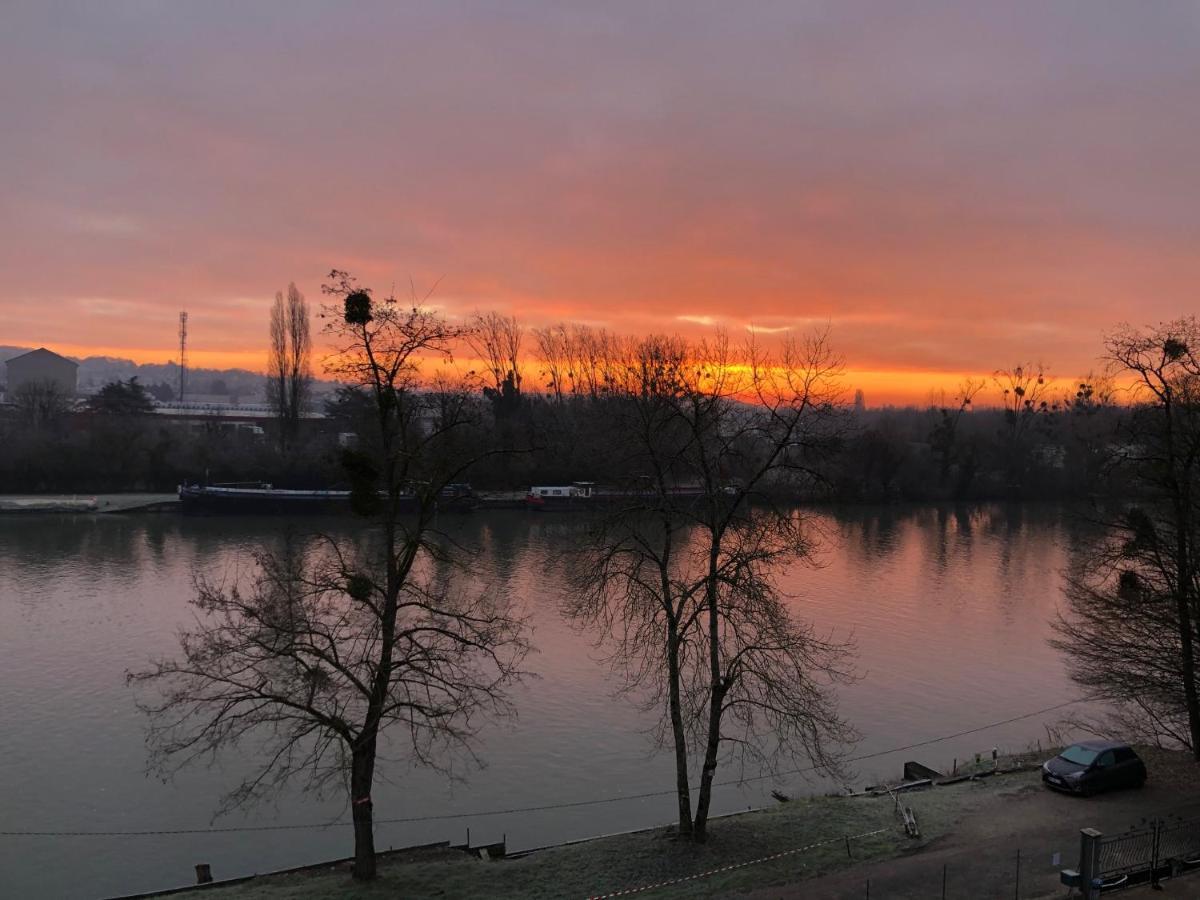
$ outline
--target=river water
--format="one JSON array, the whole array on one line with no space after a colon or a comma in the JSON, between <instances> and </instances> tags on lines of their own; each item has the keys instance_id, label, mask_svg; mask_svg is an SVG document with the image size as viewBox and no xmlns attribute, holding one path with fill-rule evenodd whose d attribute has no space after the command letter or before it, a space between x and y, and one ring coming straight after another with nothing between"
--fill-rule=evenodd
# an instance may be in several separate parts
<instances>
[{"instance_id":1,"label":"river water","mask_svg":"<svg viewBox=\"0 0 1200 900\"><path fill-rule=\"evenodd\" d=\"M233 786L245 762L234 755L164 783L145 775L144 725L123 675L176 648L176 631L189 623L193 573L227 574L246 569L250 549L279 540L280 519L190 518L162 515L0 517L0 832L139 832L327 823L346 816L344 799L291 792L265 807L212 820L222 792ZM795 566L782 579L797 612L824 632L855 641L861 680L839 690L843 714L864 736L854 755L869 755L1015 717L1078 696L1057 653L1045 643L1061 594L1061 573L1078 538L1072 518L1059 508L1021 506L923 507L841 509L814 513L825 539L818 567ZM538 674L516 690L517 720L485 728L478 747L486 769L465 769L457 782L396 760L382 764L388 780L375 790L376 817L417 820L379 825L376 844L383 848L447 839L481 844L506 837L510 849L522 849L671 821L672 796L619 799L672 788L671 759L655 752L647 732L652 718L621 698L590 638L561 621L556 607L563 588L549 561L578 534L571 518L515 512L463 516L459 537L478 554L474 572L487 589L509 591L531 614L536 652L527 665ZM208 862L219 879L350 855L350 828L336 826L195 834L0 836L0 897L97 897L188 884L196 863ZM897 778L906 758L941 767L994 747L1020 750L1042 739L1060 711L856 763L859 785L876 776ZM769 804L772 787L794 794L830 787L792 775L721 787L715 793L716 813ZM495 811L593 800L590 805L522 812Z\"/></svg>"}]
</instances>

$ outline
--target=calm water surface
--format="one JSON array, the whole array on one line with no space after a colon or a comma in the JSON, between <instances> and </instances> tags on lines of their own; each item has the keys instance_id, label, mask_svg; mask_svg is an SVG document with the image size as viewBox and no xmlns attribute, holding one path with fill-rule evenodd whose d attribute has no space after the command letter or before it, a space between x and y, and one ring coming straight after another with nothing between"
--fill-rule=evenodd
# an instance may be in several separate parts
<instances>
[{"instance_id":1,"label":"calm water surface","mask_svg":"<svg viewBox=\"0 0 1200 900\"><path fill-rule=\"evenodd\" d=\"M175 653L177 630L188 623L193 572L230 573L246 568L249 549L279 539L280 520L184 519L172 516L6 517L0 525L0 831L150 831L209 827L222 792L234 784L244 763L234 755L211 768L194 769L165 784L144 775L143 725L123 676L156 655ZM818 513L827 540L819 568L795 567L783 579L798 612L823 630L856 641L862 681L840 690L842 712L865 736L855 754L870 754L1019 715L1076 696L1060 658L1046 643L1075 529L1058 508L988 507L859 509ZM407 766L401 758L383 767L390 780L374 792L378 818L448 817L379 825L376 843L383 848L446 839L484 843L505 837L515 850L672 820L672 797L632 799L561 810L480 814L519 807L634 795L671 787L673 775L667 755L655 755L646 731L652 720L621 698L590 640L562 622L555 608L562 588L547 561L576 534L576 522L515 512L463 517L461 538L477 549L479 583L528 604L538 651L528 665L540 675L516 690L517 721L487 728L480 741L484 770L464 769L459 781ZM0 836L0 896L95 897L187 884L195 862L209 862L217 879L344 856L353 850L348 826L198 835L48 837ZM996 746L1018 749L1045 737L1041 716L973 735L858 763L860 782L879 774L896 777L905 758L939 765ZM216 820L216 827L328 822L345 816L344 800L294 793L271 805ZM794 793L826 787L791 775L717 789L717 813L764 805L771 787Z\"/></svg>"}]
</instances>

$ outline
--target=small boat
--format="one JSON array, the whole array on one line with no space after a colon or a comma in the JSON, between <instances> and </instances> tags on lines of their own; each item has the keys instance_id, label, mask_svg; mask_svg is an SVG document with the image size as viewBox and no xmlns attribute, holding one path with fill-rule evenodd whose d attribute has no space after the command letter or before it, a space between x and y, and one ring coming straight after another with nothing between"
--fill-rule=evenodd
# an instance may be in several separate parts
<instances>
[{"instance_id":1,"label":"small boat","mask_svg":"<svg viewBox=\"0 0 1200 900\"><path fill-rule=\"evenodd\" d=\"M599 504L644 499L648 503L669 498L676 501L696 499L704 496L704 491L699 485L676 485L666 488L665 496L647 479L637 479L629 486L618 488L597 486L594 482L574 482L569 485L532 486L525 499L526 508L539 511L575 511L593 508Z\"/></svg>"},{"instance_id":2,"label":"small boat","mask_svg":"<svg viewBox=\"0 0 1200 900\"><path fill-rule=\"evenodd\" d=\"M525 500L527 508L539 511L577 510L591 507L596 499L595 484L591 482L575 482L570 485L548 486L532 486Z\"/></svg>"},{"instance_id":3,"label":"small boat","mask_svg":"<svg viewBox=\"0 0 1200 900\"><path fill-rule=\"evenodd\" d=\"M267 483L237 483L208 485L188 484L180 485L178 489L182 510L185 514L348 514L352 512L350 501L351 492L346 490L302 490L278 489ZM448 484L438 495L439 510L454 511L468 511L478 504L469 484ZM409 493L400 496L400 507L403 512L417 511L418 506L417 495Z\"/></svg>"}]
</instances>

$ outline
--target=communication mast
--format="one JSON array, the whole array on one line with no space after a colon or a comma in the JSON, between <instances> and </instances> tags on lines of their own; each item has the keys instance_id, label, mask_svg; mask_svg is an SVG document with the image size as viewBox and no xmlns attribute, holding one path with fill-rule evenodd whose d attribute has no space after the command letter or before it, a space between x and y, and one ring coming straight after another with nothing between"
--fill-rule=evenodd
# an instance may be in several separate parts
<instances>
[{"instance_id":1,"label":"communication mast","mask_svg":"<svg viewBox=\"0 0 1200 900\"><path fill-rule=\"evenodd\" d=\"M185 394L187 362L186 350L187 328L188 313L182 310L179 315L179 382L178 401L182 404Z\"/></svg>"}]
</instances>

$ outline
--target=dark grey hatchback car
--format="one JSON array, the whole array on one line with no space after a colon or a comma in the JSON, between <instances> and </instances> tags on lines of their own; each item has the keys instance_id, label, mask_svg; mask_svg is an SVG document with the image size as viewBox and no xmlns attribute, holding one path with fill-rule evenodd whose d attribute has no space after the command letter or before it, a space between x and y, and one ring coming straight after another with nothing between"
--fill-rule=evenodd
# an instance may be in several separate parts
<instances>
[{"instance_id":1,"label":"dark grey hatchback car","mask_svg":"<svg viewBox=\"0 0 1200 900\"><path fill-rule=\"evenodd\" d=\"M1053 789L1084 795L1121 787L1141 787L1146 779L1146 767L1131 746L1125 743L1099 740L1088 740L1069 746L1057 756L1042 765L1042 783Z\"/></svg>"}]
</instances>

